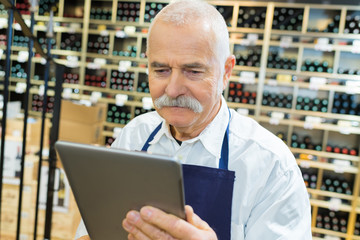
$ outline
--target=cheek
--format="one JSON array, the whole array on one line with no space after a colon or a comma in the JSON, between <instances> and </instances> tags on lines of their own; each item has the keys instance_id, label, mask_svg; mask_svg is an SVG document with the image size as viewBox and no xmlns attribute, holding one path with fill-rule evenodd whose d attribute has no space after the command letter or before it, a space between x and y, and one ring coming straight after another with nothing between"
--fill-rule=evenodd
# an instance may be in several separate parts
<instances>
[{"instance_id":1,"label":"cheek","mask_svg":"<svg viewBox=\"0 0 360 240\"><path fill-rule=\"evenodd\" d=\"M162 95L164 91L164 86L162 86L161 81L159 81L152 79L149 75L149 86L151 95L157 98L158 97Z\"/></svg>"}]
</instances>

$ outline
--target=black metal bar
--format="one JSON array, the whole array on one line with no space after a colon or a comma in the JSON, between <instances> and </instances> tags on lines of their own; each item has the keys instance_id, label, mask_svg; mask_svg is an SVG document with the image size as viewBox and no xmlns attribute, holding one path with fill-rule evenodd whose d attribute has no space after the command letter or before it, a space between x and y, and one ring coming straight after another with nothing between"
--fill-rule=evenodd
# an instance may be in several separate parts
<instances>
[{"instance_id":1,"label":"black metal bar","mask_svg":"<svg viewBox=\"0 0 360 240\"><path fill-rule=\"evenodd\" d=\"M57 157L55 149L55 143L58 139L60 122L61 103L62 83L62 79L65 67L62 65L56 64L56 83L55 88L54 107L51 132L50 137L49 165L48 184L47 203L46 210L45 231L44 235L45 239L50 239L51 235L51 230L53 199L55 175Z\"/></svg>"},{"instance_id":2,"label":"black metal bar","mask_svg":"<svg viewBox=\"0 0 360 240\"><path fill-rule=\"evenodd\" d=\"M31 87L31 80L30 82L31 76L30 76L33 53L33 41L31 37L29 40L29 55L27 65L27 73L28 71L26 82L26 86L27 86L25 94L24 103L24 114L23 137L22 149L21 162L20 182L19 189L19 197L18 210L17 223L16 240L20 240L21 215L23 190L24 174L25 157L26 153L27 128L27 121L29 113L28 107L29 103L29 95ZM31 24L30 29L31 33L33 33L35 21L33 12L31 12Z\"/></svg>"},{"instance_id":3,"label":"black metal bar","mask_svg":"<svg viewBox=\"0 0 360 240\"><path fill-rule=\"evenodd\" d=\"M12 25L14 16L12 10L8 10L8 22L7 37L6 60L5 74L4 83L3 97L4 99L3 114L2 121L1 144L0 157L0 200L2 199L3 174L4 163L5 155L5 134L6 130L7 112L7 106L9 95L9 83L11 64L10 58L11 52L12 37L13 31ZM1 228L1 200L0 203L0 230Z\"/></svg>"},{"instance_id":4,"label":"black metal bar","mask_svg":"<svg viewBox=\"0 0 360 240\"><path fill-rule=\"evenodd\" d=\"M49 157L49 164L48 183L47 196L46 209L45 226L44 239L50 239L51 237L52 212L53 204L53 198L54 178L55 172L52 171L52 167L50 165L50 155ZM47 61L44 80L45 80L45 90L43 104L42 132L42 136L41 136L43 139L43 134L46 109L47 109L47 92L49 77L50 65L50 61ZM51 16L50 18L47 35L47 53L49 57L51 55L50 50L51 52L51 44L52 26L49 25L52 24L52 21ZM40 153L40 158L42 155L42 153ZM40 150L41 148L42 150L42 144L41 146Z\"/></svg>"}]
</instances>

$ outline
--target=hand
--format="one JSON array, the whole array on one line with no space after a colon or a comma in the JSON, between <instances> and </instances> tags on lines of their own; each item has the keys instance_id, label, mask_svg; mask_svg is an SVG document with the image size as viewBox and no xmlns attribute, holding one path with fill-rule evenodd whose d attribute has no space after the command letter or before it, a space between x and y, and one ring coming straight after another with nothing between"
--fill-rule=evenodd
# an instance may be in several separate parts
<instances>
[{"instance_id":1,"label":"hand","mask_svg":"<svg viewBox=\"0 0 360 240\"><path fill-rule=\"evenodd\" d=\"M164 239L169 240L173 239L200 240L217 240L217 236L207 223L194 213L192 207L188 206L185 206L186 217L187 221L179 218L171 214L168 214L156 208L147 206L141 209L140 212L136 211L129 211L126 217L123 221L123 228L129 233L128 238L130 240L162 240Z\"/></svg>"}]
</instances>

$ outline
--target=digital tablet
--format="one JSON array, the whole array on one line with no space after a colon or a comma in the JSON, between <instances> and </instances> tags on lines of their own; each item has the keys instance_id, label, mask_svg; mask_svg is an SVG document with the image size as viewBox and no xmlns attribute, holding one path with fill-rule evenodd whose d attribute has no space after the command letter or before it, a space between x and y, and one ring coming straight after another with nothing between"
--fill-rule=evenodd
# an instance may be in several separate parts
<instances>
[{"instance_id":1,"label":"digital tablet","mask_svg":"<svg viewBox=\"0 0 360 240\"><path fill-rule=\"evenodd\" d=\"M143 152L135 152L111 148L99 147L76 143L61 141L55 143L55 148L62 163L84 222L90 236L91 240L120 239L127 239L127 233L122 226L122 222L128 211L133 209L137 210L146 205L154 206L179 217L185 219L184 200L182 174L182 168L180 164L170 157L159 155L154 155Z\"/></svg>"}]
</instances>

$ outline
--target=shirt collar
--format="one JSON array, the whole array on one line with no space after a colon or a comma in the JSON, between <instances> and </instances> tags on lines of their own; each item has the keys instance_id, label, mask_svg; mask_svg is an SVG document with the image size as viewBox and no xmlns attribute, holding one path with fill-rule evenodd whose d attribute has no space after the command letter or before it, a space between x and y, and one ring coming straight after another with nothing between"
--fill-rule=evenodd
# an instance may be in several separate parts
<instances>
[{"instance_id":1,"label":"shirt collar","mask_svg":"<svg viewBox=\"0 0 360 240\"><path fill-rule=\"evenodd\" d=\"M224 98L222 95L221 101L221 105L220 109L218 113L213 120L201 133L198 137L205 148L205 149L217 158L219 159L221 155L222 146L225 132L226 132L226 129L229 122L229 112Z\"/></svg>"},{"instance_id":2,"label":"shirt collar","mask_svg":"<svg viewBox=\"0 0 360 240\"><path fill-rule=\"evenodd\" d=\"M222 95L221 101L221 105L220 109L218 113L210 124L195 138L184 141L183 143L192 143L200 140L206 150L217 158L220 158L221 154L222 145L224 136L229 120L229 112L224 98ZM163 135L172 140L175 141L175 140L171 134L169 124L166 123L165 119L162 118L162 124L161 128L158 133L154 137L154 139L148 144L154 144L158 143Z\"/></svg>"}]
</instances>

